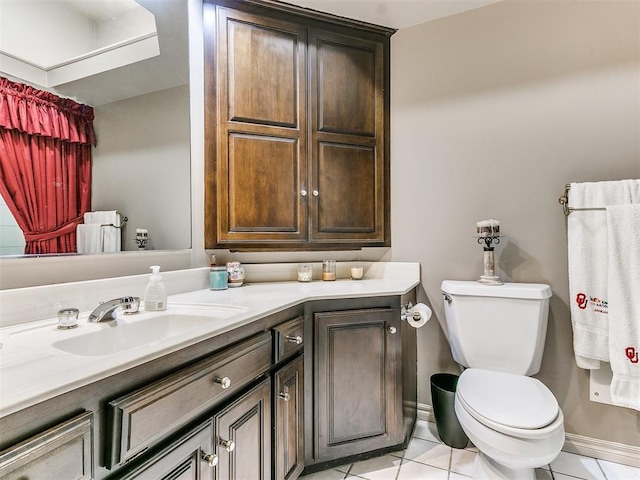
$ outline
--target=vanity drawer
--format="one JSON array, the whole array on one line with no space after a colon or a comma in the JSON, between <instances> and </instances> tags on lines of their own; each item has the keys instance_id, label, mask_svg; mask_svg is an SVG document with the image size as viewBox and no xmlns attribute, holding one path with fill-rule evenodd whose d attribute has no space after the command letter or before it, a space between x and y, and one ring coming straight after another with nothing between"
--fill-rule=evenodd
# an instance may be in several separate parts
<instances>
[{"instance_id":1,"label":"vanity drawer","mask_svg":"<svg viewBox=\"0 0 640 480\"><path fill-rule=\"evenodd\" d=\"M120 463L131 459L168 434L177 429L240 389L253 379L269 370L271 355L271 340L269 333L265 332L239 344L221 351L204 360L190 366L134 392L110 402L108 408L108 429L110 433L106 448L106 465L109 469Z\"/></svg>"},{"instance_id":2,"label":"vanity drawer","mask_svg":"<svg viewBox=\"0 0 640 480\"><path fill-rule=\"evenodd\" d=\"M92 425L93 413L86 412L56 426L19 444L0 453L0 477L4 480L25 480L50 478L58 480L89 480L93 478L92 471L93 458Z\"/></svg>"},{"instance_id":3,"label":"vanity drawer","mask_svg":"<svg viewBox=\"0 0 640 480\"><path fill-rule=\"evenodd\" d=\"M301 316L273 327L274 339L274 365L285 359L290 357L303 349L303 333L304 328L303 317Z\"/></svg>"}]
</instances>

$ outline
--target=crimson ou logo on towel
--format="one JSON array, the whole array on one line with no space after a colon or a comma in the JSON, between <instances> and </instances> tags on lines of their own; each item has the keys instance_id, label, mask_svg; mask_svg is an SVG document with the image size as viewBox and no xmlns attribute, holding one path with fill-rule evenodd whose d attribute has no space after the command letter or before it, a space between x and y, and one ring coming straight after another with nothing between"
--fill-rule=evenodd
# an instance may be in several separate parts
<instances>
[{"instance_id":1,"label":"crimson ou logo on towel","mask_svg":"<svg viewBox=\"0 0 640 480\"><path fill-rule=\"evenodd\" d=\"M587 296L583 293L578 293L576 297L576 304L577 302L579 308L583 310L587 308L588 300Z\"/></svg>"}]
</instances>

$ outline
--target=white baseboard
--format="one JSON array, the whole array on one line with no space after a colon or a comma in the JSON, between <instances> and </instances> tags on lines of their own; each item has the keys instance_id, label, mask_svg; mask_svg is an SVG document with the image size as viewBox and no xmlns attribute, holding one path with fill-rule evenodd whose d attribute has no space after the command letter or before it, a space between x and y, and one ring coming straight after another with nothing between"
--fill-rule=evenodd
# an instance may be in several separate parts
<instances>
[{"instance_id":1,"label":"white baseboard","mask_svg":"<svg viewBox=\"0 0 640 480\"><path fill-rule=\"evenodd\" d=\"M575 453L617 463L640 468L640 447L634 446L573 434L567 433L563 451L571 453Z\"/></svg>"},{"instance_id":2,"label":"white baseboard","mask_svg":"<svg viewBox=\"0 0 640 480\"><path fill-rule=\"evenodd\" d=\"M635 467L640 468L640 447L623 444L579 435L575 434L567 433L564 446L563 451L582 455ZM418 403L417 408L417 418L424 421L435 422L432 405Z\"/></svg>"}]
</instances>

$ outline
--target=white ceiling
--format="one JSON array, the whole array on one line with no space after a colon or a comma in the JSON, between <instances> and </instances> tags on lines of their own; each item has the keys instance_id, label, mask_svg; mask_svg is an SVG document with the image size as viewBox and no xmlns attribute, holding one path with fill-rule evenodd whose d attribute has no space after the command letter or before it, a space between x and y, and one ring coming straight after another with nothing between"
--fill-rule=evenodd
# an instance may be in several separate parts
<instances>
[{"instance_id":1,"label":"white ceiling","mask_svg":"<svg viewBox=\"0 0 640 480\"><path fill-rule=\"evenodd\" d=\"M408 27L495 3L502 0L284 0L288 3L374 24L399 29Z\"/></svg>"},{"instance_id":2,"label":"white ceiling","mask_svg":"<svg viewBox=\"0 0 640 480\"><path fill-rule=\"evenodd\" d=\"M122 13L137 7L137 3L133 0L110 0L106 1L86 0L56 0L60 3L66 4L70 7L97 22L116 17Z\"/></svg>"}]
</instances>

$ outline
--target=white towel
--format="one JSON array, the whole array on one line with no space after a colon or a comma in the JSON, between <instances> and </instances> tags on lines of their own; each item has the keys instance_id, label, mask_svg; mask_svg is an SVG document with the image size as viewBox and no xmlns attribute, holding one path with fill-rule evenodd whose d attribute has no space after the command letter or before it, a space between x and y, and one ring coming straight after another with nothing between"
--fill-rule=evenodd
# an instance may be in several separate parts
<instances>
[{"instance_id":1,"label":"white towel","mask_svg":"<svg viewBox=\"0 0 640 480\"><path fill-rule=\"evenodd\" d=\"M576 211L570 214L568 220L568 254L570 306L574 336L574 350L577 364L580 368L591 369L600 369L600 361L609 361L608 293L607 289L608 267L606 210L596 210L594 211ZM612 205L640 203L640 180L621 180L600 182L572 183L569 195L569 208L602 208Z\"/></svg>"},{"instance_id":2,"label":"white towel","mask_svg":"<svg viewBox=\"0 0 640 480\"><path fill-rule=\"evenodd\" d=\"M609 353L613 377L611 385L611 398L615 405L640 410L640 364L639 360L640 350L640 204L607 207L608 249L609 339Z\"/></svg>"},{"instance_id":3,"label":"white towel","mask_svg":"<svg viewBox=\"0 0 640 480\"><path fill-rule=\"evenodd\" d=\"M77 253L99 253L103 251L101 228L99 224L78 224L76 230Z\"/></svg>"},{"instance_id":4,"label":"white towel","mask_svg":"<svg viewBox=\"0 0 640 480\"><path fill-rule=\"evenodd\" d=\"M121 229L110 226L103 226L101 229L101 252L116 252L121 251ZM121 219L117 211L113 210L114 211L104 211L86 212L84 215L84 220L85 224L110 225L120 225Z\"/></svg>"}]
</instances>

